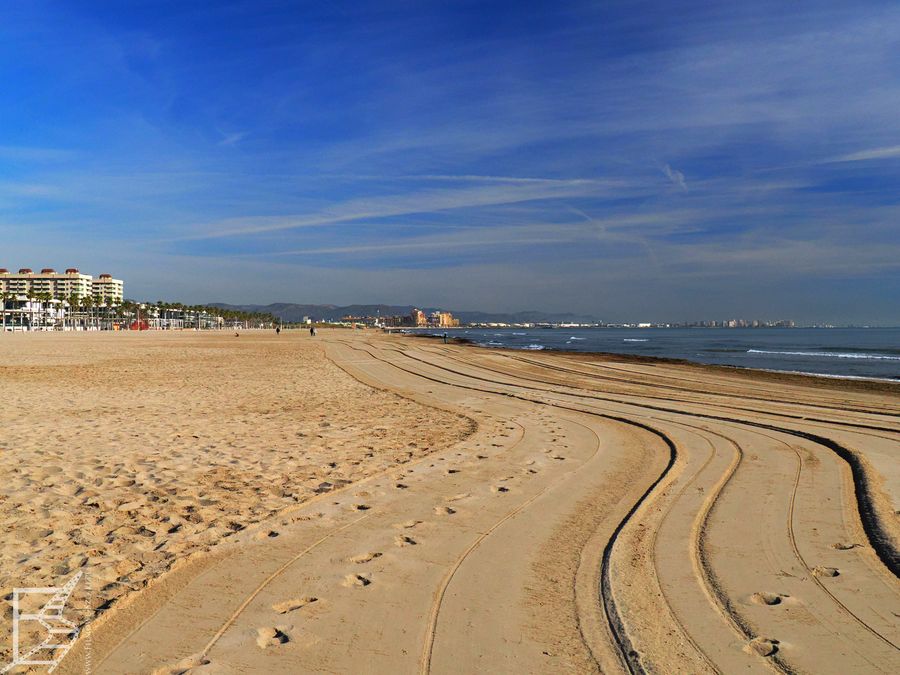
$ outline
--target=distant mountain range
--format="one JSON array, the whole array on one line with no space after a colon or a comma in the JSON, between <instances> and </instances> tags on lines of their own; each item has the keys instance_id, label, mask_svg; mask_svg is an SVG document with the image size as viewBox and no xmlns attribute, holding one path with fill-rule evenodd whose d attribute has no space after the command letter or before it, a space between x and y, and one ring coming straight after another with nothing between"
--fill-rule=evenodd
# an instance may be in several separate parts
<instances>
[{"instance_id":1,"label":"distant mountain range","mask_svg":"<svg viewBox=\"0 0 900 675\"><path fill-rule=\"evenodd\" d=\"M210 303L210 306L241 311L270 313L286 322L300 322L304 316L316 320L339 320L345 316L385 316L408 315L414 307L409 305L398 306L381 304L340 306L285 303L275 303L267 305L238 305L222 303ZM499 313L440 309L449 311L463 323L493 322L512 323L587 323L597 321L594 317L569 313L550 313L535 311L527 311L512 313ZM419 307L422 311L429 313L439 308Z\"/></svg>"}]
</instances>

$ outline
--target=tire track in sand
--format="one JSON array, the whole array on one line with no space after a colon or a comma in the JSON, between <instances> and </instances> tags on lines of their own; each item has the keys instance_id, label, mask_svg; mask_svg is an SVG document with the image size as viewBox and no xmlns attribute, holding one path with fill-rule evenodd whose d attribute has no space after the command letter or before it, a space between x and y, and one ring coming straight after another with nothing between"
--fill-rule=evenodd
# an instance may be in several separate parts
<instances>
[{"instance_id":1,"label":"tire track in sand","mask_svg":"<svg viewBox=\"0 0 900 675\"><path fill-rule=\"evenodd\" d=\"M747 426L768 429L804 438L835 452L842 459L847 461L847 457L839 451L840 446L835 442L829 439L804 432L746 420L740 420L711 415L695 414L680 411L666 411L685 416L706 418L735 424L741 426ZM851 618L892 648L897 648L892 642L854 613L828 590L815 576L811 575L818 586L826 591L827 595ZM733 618L733 626L738 629L745 638L750 639L752 633L736 612L734 612L733 606L723 594L712 591L712 595L719 598L719 603L726 614ZM795 499L797 482L799 478L799 472L802 466L802 457L797 452L798 459L801 463L798 467L798 476L793 488L791 498L791 510L789 536L796 555L801 561L806 570L813 571L799 553L793 531L793 503ZM738 454L730 472L725 476L721 485L721 491L735 473L739 464L742 451L735 441L720 434L716 434L733 444ZM474 379L483 379L423 360L403 352L398 352L408 357L440 369L446 370L465 377L474 377ZM713 580L712 569L705 555L700 554L698 558L699 567L707 569L706 576ZM701 528L705 533L706 523L715 501L708 502L709 506L700 516L702 523ZM774 659L778 664L780 670L789 671L790 667L780 659ZM566 392L558 392L577 398L594 398ZM517 379L517 376L511 373L505 373L498 371L510 378ZM630 405L638 405L627 401L609 401ZM505 383L509 386L520 386L527 389L534 388L521 385ZM859 513L861 520L865 521L863 509ZM711 582L707 588L714 589L717 585ZM792 447L780 439L773 439L787 446ZM856 490L858 504L860 501L860 491ZM767 434L757 431L760 435L773 438ZM884 552L879 552L880 557L885 560ZM538 381L542 384L553 385L545 381ZM655 406L638 406L655 409ZM535 381L534 378L522 378ZM829 419L822 422L831 422ZM854 474L854 483L857 478ZM844 453L850 453L844 449ZM637 667L637 663L631 665ZM853 464L848 461L852 468ZM797 451L792 448L796 454ZM757 411L762 413L765 411Z\"/></svg>"},{"instance_id":2,"label":"tire track in sand","mask_svg":"<svg viewBox=\"0 0 900 675\"><path fill-rule=\"evenodd\" d=\"M665 478L674 465L677 454L676 446L667 435L651 426L631 419L529 398L524 396L446 381L404 368L363 348L359 348L347 342L342 342L346 347L367 353L372 358L412 375L437 383L496 395L513 397L521 400L616 421L637 428L642 429L659 438L668 449L668 461L663 470L640 496L613 530L612 534L604 547L601 563L601 583L599 595L612 637L622 666L632 673L645 673L637 653L633 648L621 618L611 589L610 562L614 546L622 530L649 496ZM377 349L374 345L367 343L370 348ZM456 372L463 377L469 376Z\"/></svg>"},{"instance_id":3,"label":"tire track in sand","mask_svg":"<svg viewBox=\"0 0 900 675\"><path fill-rule=\"evenodd\" d=\"M870 484L871 480L862 461L856 454L832 439L813 433L756 421L696 412L687 412L676 409L609 398L568 392L547 390L518 384L506 384L517 388L556 394L572 398L606 401L622 405L692 417L726 422L774 431L803 438L826 448L843 460L849 467L855 488L854 492L861 521L870 545L887 568L894 576L900 578L900 555L875 503L877 496ZM488 379L460 372L399 351L409 359L464 377L490 382ZM549 405L555 405L547 401L532 399L511 393L493 391L502 395L536 401Z\"/></svg>"}]
</instances>

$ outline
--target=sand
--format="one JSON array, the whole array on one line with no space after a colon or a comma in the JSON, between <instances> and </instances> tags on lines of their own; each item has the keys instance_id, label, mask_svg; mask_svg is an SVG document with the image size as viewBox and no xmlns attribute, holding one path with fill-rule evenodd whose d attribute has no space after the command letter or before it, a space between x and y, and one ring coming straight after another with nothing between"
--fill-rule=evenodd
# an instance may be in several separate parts
<instances>
[{"instance_id":1,"label":"sand","mask_svg":"<svg viewBox=\"0 0 900 675\"><path fill-rule=\"evenodd\" d=\"M2 429L2 587L54 584L81 569L85 580L74 605L86 629L56 672L134 673L461 672L896 672L900 667L900 522L900 389L738 373L722 369L601 357L498 351L360 331L321 331L315 340L304 333L61 335L1 336Z\"/></svg>"},{"instance_id":2,"label":"sand","mask_svg":"<svg viewBox=\"0 0 900 675\"><path fill-rule=\"evenodd\" d=\"M81 569L92 586L89 598L91 619L178 563L308 499L444 447L471 432L471 422L458 415L435 410L358 383L323 357L321 345L256 333L188 334L45 334L0 336L0 373L4 404L0 409L0 528L4 541L0 557L0 588L5 597L12 587L51 586ZM3 663L9 658L10 615L5 611L0 626ZM277 527L256 533L277 537Z\"/></svg>"}]
</instances>

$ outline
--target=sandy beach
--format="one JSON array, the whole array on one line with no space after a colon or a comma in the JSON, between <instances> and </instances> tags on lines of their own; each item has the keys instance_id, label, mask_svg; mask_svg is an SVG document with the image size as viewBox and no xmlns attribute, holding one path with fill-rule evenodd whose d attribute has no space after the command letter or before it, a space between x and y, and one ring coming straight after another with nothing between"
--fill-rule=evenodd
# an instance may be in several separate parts
<instances>
[{"instance_id":1,"label":"sandy beach","mask_svg":"<svg viewBox=\"0 0 900 675\"><path fill-rule=\"evenodd\" d=\"M366 331L324 330L314 339L304 332L64 334L0 335L0 477L0 589L7 599L13 587L57 585L82 572L70 609L86 627L55 673L179 673L744 672L887 673L900 671L900 387L596 356L490 350ZM11 611L0 621L1 662L10 661Z\"/></svg>"}]
</instances>

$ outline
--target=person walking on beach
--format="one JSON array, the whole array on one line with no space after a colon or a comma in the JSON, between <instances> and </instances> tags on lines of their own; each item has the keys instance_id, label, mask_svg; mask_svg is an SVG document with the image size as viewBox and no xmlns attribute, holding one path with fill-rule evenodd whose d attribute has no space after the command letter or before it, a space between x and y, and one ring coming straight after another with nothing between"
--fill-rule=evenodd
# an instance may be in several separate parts
<instances>
[{"instance_id":1,"label":"person walking on beach","mask_svg":"<svg viewBox=\"0 0 900 675\"><path fill-rule=\"evenodd\" d=\"M444 344L447 344L448 342L448 335L445 331L443 334L443 340Z\"/></svg>"},{"instance_id":2,"label":"person walking on beach","mask_svg":"<svg viewBox=\"0 0 900 675\"><path fill-rule=\"evenodd\" d=\"M313 337L315 337L316 333L315 327L311 325L310 330L310 335Z\"/></svg>"},{"instance_id":3,"label":"person walking on beach","mask_svg":"<svg viewBox=\"0 0 900 675\"><path fill-rule=\"evenodd\" d=\"M281 329L281 327L279 326L275 328L276 335L280 335Z\"/></svg>"}]
</instances>

